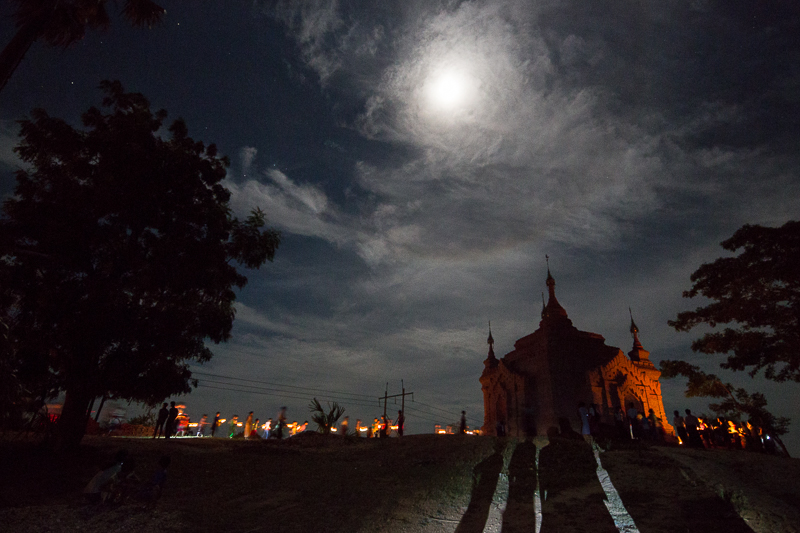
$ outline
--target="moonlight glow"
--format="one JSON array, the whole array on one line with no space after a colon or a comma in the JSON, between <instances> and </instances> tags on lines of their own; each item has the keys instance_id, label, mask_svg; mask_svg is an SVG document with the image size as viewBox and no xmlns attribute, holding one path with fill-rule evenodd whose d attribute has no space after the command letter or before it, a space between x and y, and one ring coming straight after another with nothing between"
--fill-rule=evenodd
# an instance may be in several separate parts
<instances>
[{"instance_id":1,"label":"moonlight glow","mask_svg":"<svg viewBox=\"0 0 800 533\"><path fill-rule=\"evenodd\" d=\"M426 94L428 102L432 110L450 112L470 106L475 99L476 87L475 79L458 70L453 69L437 73L432 76L426 85Z\"/></svg>"}]
</instances>

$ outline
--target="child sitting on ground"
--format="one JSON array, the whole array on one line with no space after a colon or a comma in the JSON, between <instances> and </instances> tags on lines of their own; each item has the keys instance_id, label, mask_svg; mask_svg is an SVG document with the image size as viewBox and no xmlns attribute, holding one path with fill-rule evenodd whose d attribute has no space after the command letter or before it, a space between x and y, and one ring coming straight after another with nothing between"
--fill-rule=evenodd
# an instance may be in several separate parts
<instances>
[{"instance_id":1,"label":"child sitting on ground","mask_svg":"<svg viewBox=\"0 0 800 533\"><path fill-rule=\"evenodd\" d=\"M115 456L113 463L94 476L87 485L83 492L84 498L90 503L96 504L107 500L112 482L114 478L122 469L124 462L127 458L127 450L120 450Z\"/></svg>"},{"instance_id":2,"label":"child sitting on ground","mask_svg":"<svg viewBox=\"0 0 800 533\"><path fill-rule=\"evenodd\" d=\"M147 482L139 491L136 496L136 498L142 501L150 503L155 503L160 497L167 475L167 469L171 462L170 457L165 455L160 458L157 469L150 481Z\"/></svg>"}]
</instances>

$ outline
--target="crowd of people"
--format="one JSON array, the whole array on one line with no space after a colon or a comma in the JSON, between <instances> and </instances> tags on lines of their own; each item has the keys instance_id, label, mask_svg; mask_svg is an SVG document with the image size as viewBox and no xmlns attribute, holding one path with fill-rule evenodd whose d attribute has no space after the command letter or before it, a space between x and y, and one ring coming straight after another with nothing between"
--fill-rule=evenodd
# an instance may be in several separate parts
<instances>
[{"instance_id":1,"label":"crowd of people","mask_svg":"<svg viewBox=\"0 0 800 533\"><path fill-rule=\"evenodd\" d=\"M226 437L230 438L241 436L247 439L281 439L305 432L308 428L308 422L288 422L286 406L281 408L275 419L271 418L262 423L260 419L254 417L254 411L249 412L244 422L240 421L238 415L233 415L230 420L221 417L221 413L217 412L211 421L206 413L195 424L173 401L168 409L167 402L163 404L157 415L153 438L161 437L168 439L175 436L214 437ZM403 435L405 420L403 412L398 410L398 415L394 422L385 415L375 418L373 423L364 425L358 418L351 434L348 415L344 417L338 427L331 428L331 432L343 435L352 435L369 438L388 437L394 432L399 436Z\"/></svg>"},{"instance_id":2,"label":"crowd of people","mask_svg":"<svg viewBox=\"0 0 800 533\"><path fill-rule=\"evenodd\" d=\"M696 417L690 409L686 409L684 417L676 410L674 411L673 424L679 444L695 448L714 448L741 449L771 453L777 453L775 438L751 422L739 423L721 417L715 418ZM631 402L625 412L621 407L616 409L614 417L617 438L661 442L668 440L662 419L658 417L651 407L646 414L641 411ZM578 406L578 414L581 420L581 433L586 438L608 437L608 430L602 426L601 410L597 404L580 402Z\"/></svg>"},{"instance_id":3,"label":"crowd of people","mask_svg":"<svg viewBox=\"0 0 800 533\"><path fill-rule=\"evenodd\" d=\"M693 415L690 409L685 409L685 416L681 416L678 410L674 411L673 425L681 443L693 448L710 448L739 449L764 452L774 454L779 452L776 446L776 439L763 429L749 421L740 424L722 417L712 418L703 418Z\"/></svg>"}]
</instances>

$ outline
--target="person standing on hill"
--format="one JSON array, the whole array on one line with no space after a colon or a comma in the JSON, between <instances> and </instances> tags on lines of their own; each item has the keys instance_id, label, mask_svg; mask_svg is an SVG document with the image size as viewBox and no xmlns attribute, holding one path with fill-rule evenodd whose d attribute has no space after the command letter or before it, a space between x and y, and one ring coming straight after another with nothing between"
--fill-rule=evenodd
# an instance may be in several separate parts
<instances>
[{"instance_id":1,"label":"person standing on hill","mask_svg":"<svg viewBox=\"0 0 800 533\"><path fill-rule=\"evenodd\" d=\"M684 418L685 425L688 438L688 443L690 447L704 448L704 445L698 429L699 420L692 414L690 409L685 409L686 416Z\"/></svg>"},{"instance_id":2,"label":"person standing on hill","mask_svg":"<svg viewBox=\"0 0 800 533\"><path fill-rule=\"evenodd\" d=\"M405 420L403 410L399 410L401 411L398 411L398 417L396 422L397 426L397 430L398 436L402 437L403 436L404 428L404 424Z\"/></svg>"},{"instance_id":3,"label":"person standing on hill","mask_svg":"<svg viewBox=\"0 0 800 533\"><path fill-rule=\"evenodd\" d=\"M281 440L283 436L284 427L286 424L287 417L286 416L287 406L282 406L278 414L276 426L274 433L275 433L275 437L279 440Z\"/></svg>"},{"instance_id":4,"label":"person standing on hill","mask_svg":"<svg viewBox=\"0 0 800 533\"><path fill-rule=\"evenodd\" d=\"M578 405L578 412L581 423L581 434L586 442L591 442L591 438L590 417L589 411L586 406L585 402L581 401Z\"/></svg>"},{"instance_id":5,"label":"person standing on hill","mask_svg":"<svg viewBox=\"0 0 800 533\"><path fill-rule=\"evenodd\" d=\"M199 437L203 437L205 432L205 426L207 425L207 421L208 415L204 414L201 419L197 426L197 431L196 436Z\"/></svg>"},{"instance_id":6,"label":"person standing on hill","mask_svg":"<svg viewBox=\"0 0 800 533\"><path fill-rule=\"evenodd\" d=\"M466 418L466 413L462 409L459 427L459 433L462 434L466 434L467 427Z\"/></svg>"},{"instance_id":7,"label":"person standing on hill","mask_svg":"<svg viewBox=\"0 0 800 533\"><path fill-rule=\"evenodd\" d=\"M688 445L688 436L685 424L684 419L680 414L678 410L674 410L673 425L682 444Z\"/></svg>"},{"instance_id":8,"label":"person standing on hill","mask_svg":"<svg viewBox=\"0 0 800 533\"><path fill-rule=\"evenodd\" d=\"M173 435L175 431L175 422L178 415L178 410L175 406L175 402L173 400L171 404L166 421L165 434L165 438L169 439Z\"/></svg>"},{"instance_id":9,"label":"person standing on hill","mask_svg":"<svg viewBox=\"0 0 800 533\"><path fill-rule=\"evenodd\" d=\"M216 430L219 425L220 417L220 412L216 412L216 414L211 427L211 437L214 437L215 435Z\"/></svg>"},{"instance_id":10,"label":"person standing on hill","mask_svg":"<svg viewBox=\"0 0 800 533\"><path fill-rule=\"evenodd\" d=\"M168 415L167 403L165 402L162 406L158 413L156 425L153 436L153 438L157 438L159 434L165 437L165 425Z\"/></svg>"},{"instance_id":11,"label":"person standing on hill","mask_svg":"<svg viewBox=\"0 0 800 533\"><path fill-rule=\"evenodd\" d=\"M253 420L254 412L250 411L248 415L245 422L244 431L244 437L245 439L249 438L252 431L253 425Z\"/></svg>"}]
</instances>

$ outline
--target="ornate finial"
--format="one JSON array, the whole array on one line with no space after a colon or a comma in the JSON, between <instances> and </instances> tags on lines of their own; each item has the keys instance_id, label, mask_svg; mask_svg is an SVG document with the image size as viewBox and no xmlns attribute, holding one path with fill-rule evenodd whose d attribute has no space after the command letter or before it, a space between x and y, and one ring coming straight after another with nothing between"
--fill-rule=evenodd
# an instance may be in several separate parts
<instances>
[{"instance_id":1,"label":"ornate finial","mask_svg":"<svg viewBox=\"0 0 800 533\"><path fill-rule=\"evenodd\" d=\"M633 348L628 354L632 361L649 361L649 352L644 349L638 337L639 330L634 321L630 307L629 308L629 312L631 319L630 331L633 338Z\"/></svg>"},{"instance_id":2,"label":"ornate finial","mask_svg":"<svg viewBox=\"0 0 800 533\"><path fill-rule=\"evenodd\" d=\"M498 365L498 361L495 356L493 348L494 340L491 331L491 324L489 321L489 335L487 341L489 347L488 356L484 363L488 368L493 368Z\"/></svg>"},{"instance_id":3,"label":"ornate finial","mask_svg":"<svg viewBox=\"0 0 800 533\"><path fill-rule=\"evenodd\" d=\"M632 335L637 336L639 330L634 321L632 316L632 312L630 306L629 308L629 312L631 319L630 331Z\"/></svg>"}]
</instances>

